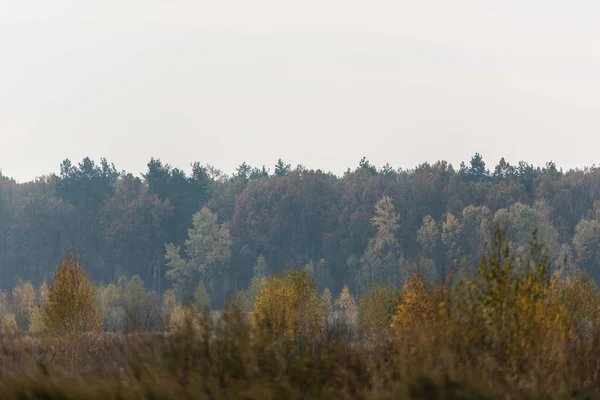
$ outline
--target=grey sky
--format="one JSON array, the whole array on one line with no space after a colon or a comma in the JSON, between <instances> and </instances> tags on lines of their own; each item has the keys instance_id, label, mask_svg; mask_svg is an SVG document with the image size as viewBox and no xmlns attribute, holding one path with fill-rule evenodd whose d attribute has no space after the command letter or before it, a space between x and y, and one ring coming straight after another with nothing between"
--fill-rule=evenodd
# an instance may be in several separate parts
<instances>
[{"instance_id":1,"label":"grey sky","mask_svg":"<svg viewBox=\"0 0 600 400\"><path fill-rule=\"evenodd\" d=\"M230 173L242 160L254 165L272 165L280 157L289 162L340 173L366 155L374 164L412 167L423 161L447 160L456 165L479 150L491 167L504 155L511 163L523 159L539 165L551 159L563 167L590 165L600 161L600 3L590 0L518 0L378 1L322 0L285 1L279 0L128 0L80 1L56 0L0 0L0 169L21 181L56 170L62 158L106 157L118 167L139 174L152 155L186 170L191 161L210 163Z\"/></svg>"}]
</instances>

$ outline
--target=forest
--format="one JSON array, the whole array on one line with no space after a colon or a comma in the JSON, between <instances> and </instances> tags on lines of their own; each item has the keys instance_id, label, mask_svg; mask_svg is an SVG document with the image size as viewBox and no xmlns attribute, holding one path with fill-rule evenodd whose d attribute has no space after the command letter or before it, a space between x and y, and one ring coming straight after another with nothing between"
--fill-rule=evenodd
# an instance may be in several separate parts
<instances>
[{"instance_id":1,"label":"forest","mask_svg":"<svg viewBox=\"0 0 600 400\"><path fill-rule=\"evenodd\" d=\"M447 162L425 163L409 170L377 167L365 159L341 176L279 162L272 169L241 164L231 177L211 166L193 163L190 174L152 158L141 178L117 169L106 160L63 161L58 172L21 184L6 176L0 177L0 350L0 390L8 399L166 399L228 398L471 399L596 398L600 393L600 290L600 167L563 171L550 161L540 168L524 162L512 166L503 159L491 170L478 153L457 169Z\"/></svg>"},{"instance_id":2,"label":"forest","mask_svg":"<svg viewBox=\"0 0 600 400\"><path fill-rule=\"evenodd\" d=\"M600 167L561 171L551 161L541 168L522 162L512 166L503 159L490 171L478 153L467 164L463 163L457 169L445 162L425 163L410 170L395 170L387 165L377 169L365 159L342 176L288 165L281 160L272 168L255 168L243 163L231 177L212 167L194 163L189 174L157 159L151 159L142 178L119 170L103 158L98 164L87 158L76 164L66 159L60 166L60 173L40 177L32 182L18 183L0 174L0 289L11 290L17 280L28 281L37 287L51 279L60 259L68 250L80 254L89 274L98 285L117 281L120 277L142 279L146 288L160 295L170 287L191 291L204 284L215 308L223 308L227 296L250 285L258 259L268 275L290 268L304 267L312 269L318 289L339 293L346 284L354 295L360 295L375 283L392 281L400 287L408 272L422 267L431 279L475 265L494 225L501 224L515 249L522 248L536 229L557 268L585 269L597 280L600 275Z\"/></svg>"}]
</instances>

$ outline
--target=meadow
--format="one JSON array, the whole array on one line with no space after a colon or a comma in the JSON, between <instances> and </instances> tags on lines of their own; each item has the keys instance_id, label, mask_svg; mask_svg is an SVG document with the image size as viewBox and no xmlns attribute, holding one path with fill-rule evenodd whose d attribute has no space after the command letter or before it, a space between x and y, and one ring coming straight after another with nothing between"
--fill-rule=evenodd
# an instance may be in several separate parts
<instances>
[{"instance_id":1,"label":"meadow","mask_svg":"<svg viewBox=\"0 0 600 400\"><path fill-rule=\"evenodd\" d=\"M472 274L430 283L416 271L401 289L376 285L356 302L346 290L335 302L318 293L310 275L297 269L256 282L257 292L251 304L247 292L231 298L225 310L216 318L207 309L201 311L191 305L182 306L164 332L110 333L95 329L66 329L69 316L83 310L81 303L57 302L58 287L68 288L66 281L59 285L63 264L51 287L44 315L45 327L40 333L4 333L0 341L0 391L3 399L343 399L538 399L599 398L598 374L600 370L600 296L594 281L580 270L567 277L551 267L542 249L533 242L528 257L514 256L500 233ZM86 285L67 291L73 296ZM89 315L97 313L93 306Z\"/></svg>"}]
</instances>

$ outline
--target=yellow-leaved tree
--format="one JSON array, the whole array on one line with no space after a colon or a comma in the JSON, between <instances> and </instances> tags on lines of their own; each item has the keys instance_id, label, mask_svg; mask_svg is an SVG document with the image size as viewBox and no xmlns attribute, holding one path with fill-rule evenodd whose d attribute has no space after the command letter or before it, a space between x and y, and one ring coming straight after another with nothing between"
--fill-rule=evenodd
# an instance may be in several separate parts
<instances>
[{"instance_id":1,"label":"yellow-leaved tree","mask_svg":"<svg viewBox=\"0 0 600 400\"><path fill-rule=\"evenodd\" d=\"M346 284L342 289L340 295L336 301L335 306L342 312L348 315L353 317L357 310L356 304L353 297L350 295L348 286Z\"/></svg>"},{"instance_id":2,"label":"yellow-leaved tree","mask_svg":"<svg viewBox=\"0 0 600 400\"><path fill-rule=\"evenodd\" d=\"M267 340L286 337L291 339L302 335L313 340L320 336L323 330L325 317L325 310L322 300L319 296L313 279L305 271L290 271L279 277L274 276L267 278L261 287L261 291L254 305L255 311L253 315L255 327L260 338Z\"/></svg>"},{"instance_id":3,"label":"yellow-leaved tree","mask_svg":"<svg viewBox=\"0 0 600 400\"><path fill-rule=\"evenodd\" d=\"M35 306L36 295L35 290L31 282L18 280L17 284L13 289L13 300L16 312L15 314L16 320L20 330L26 330L29 325Z\"/></svg>"},{"instance_id":4,"label":"yellow-leaved tree","mask_svg":"<svg viewBox=\"0 0 600 400\"><path fill-rule=\"evenodd\" d=\"M88 280L82 267L80 257L76 254L69 253L60 263L48 294L48 301L44 318L44 331L47 339L51 340L60 352L77 364L79 357L83 352L92 350L101 324L101 316L96 304L94 285Z\"/></svg>"},{"instance_id":5,"label":"yellow-leaved tree","mask_svg":"<svg viewBox=\"0 0 600 400\"><path fill-rule=\"evenodd\" d=\"M403 288L403 300L398 306L396 313L392 318L392 328L400 335L419 327L428 322L430 322L435 318L437 305L432 294L432 290L426 284L422 276L418 274L414 274Z\"/></svg>"},{"instance_id":6,"label":"yellow-leaved tree","mask_svg":"<svg viewBox=\"0 0 600 400\"><path fill-rule=\"evenodd\" d=\"M15 315L16 314L8 313L3 316L2 321L2 333L7 334L14 334L19 332L19 330Z\"/></svg>"}]
</instances>

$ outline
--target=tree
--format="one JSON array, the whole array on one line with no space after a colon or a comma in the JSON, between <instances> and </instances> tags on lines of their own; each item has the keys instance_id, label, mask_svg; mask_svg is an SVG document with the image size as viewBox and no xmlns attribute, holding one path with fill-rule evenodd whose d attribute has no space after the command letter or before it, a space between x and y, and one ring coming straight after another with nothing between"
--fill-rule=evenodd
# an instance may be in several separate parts
<instances>
[{"instance_id":1,"label":"tree","mask_svg":"<svg viewBox=\"0 0 600 400\"><path fill-rule=\"evenodd\" d=\"M264 165L261 169L257 168L253 168L249 176L249 179L254 179L267 178L270 176L269 171Z\"/></svg>"},{"instance_id":2,"label":"tree","mask_svg":"<svg viewBox=\"0 0 600 400\"><path fill-rule=\"evenodd\" d=\"M102 326L105 331L114 332L123 329L125 326L125 314L122 303L123 299L117 287L114 283L111 283L106 286L98 289L99 306L102 317Z\"/></svg>"},{"instance_id":3,"label":"tree","mask_svg":"<svg viewBox=\"0 0 600 400\"><path fill-rule=\"evenodd\" d=\"M359 170L363 171L369 175L376 175L377 173L377 168L371 164L370 164L369 160L367 160L365 156L360 160L359 165Z\"/></svg>"},{"instance_id":4,"label":"tree","mask_svg":"<svg viewBox=\"0 0 600 400\"><path fill-rule=\"evenodd\" d=\"M166 275L183 293L194 282L200 281L207 284L210 294L216 294L218 284L223 284L226 273L225 268L231 256L231 248L232 241L228 227L217 224L217 215L212 212L208 208L204 207L193 216L193 228L188 230L188 238L185 243L186 260L181 257L181 248L172 244L167 244L165 258L168 269ZM223 292L225 287L221 286Z\"/></svg>"},{"instance_id":5,"label":"tree","mask_svg":"<svg viewBox=\"0 0 600 400\"><path fill-rule=\"evenodd\" d=\"M145 290L144 282L139 276L135 275L125 285L124 290L121 294L125 316L125 332L131 332L148 331L156 329L160 315L158 310L159 300L158 293Z\"/></svg>"},{"instance_id":6,"label":"tree","mask_svg":"<svg viewBox=\"0 0 600 400\"><path fill-rule=\"evenodd\" d=\"M245 162L244 162L236 168L236 177L246 182L250 179L250 176L252 171L252 167Z\"/></svg>"},{"instance_id":7,"label":"tree","mask_svg":"<svg viewBox=\"0 0 600 400\"><path fill-rule=\"evenodd\" d=\"M16 319L15 315L11 313L7 313L9 314L5 314L2 318L2 332L6 334L12 334L17 333L19 332L19 328Z\"/></svg>"},{"instance_id":8,"label":"tree","mask_svg":"<svg viewBox=\"0 0 600 400\"><path fill-rule=\"evenodd\" d=\"M290 174L291 170L291 166L290 164L286 164L282 161L281 157L277 162L275 166L274 174L276 177L280 177L287 176Z\"/></svg>"},{"instance_id":9,"label":"tree","mask_svg":"<svg viewBox=\"0 0 600 400\"><path fill-rule=\"evenodd\" d=\"M401 297L401 292L390 286L376 285L360 297L360 303L358 309L357 324L358 322L358 331L361 338L371 343L380 343L390 332L392 317L400 303Z\"/></svg>"},{"instance_id":10,"label":"tree","mask_svg":"<svg viewBox=\"0 0 600 400\"><path fill-rule=\"evenodd\" d=\"M485 206L476 206L470 205L462 210L462 220L463 226L460 235L460 243L459 247L465 252L466 260L469 267L475 266L479 260L480 254L486 243L490 242L492 230L493 219L489 208Z\"/></svg>"},{"instance_id":11,"label":"tree","mask_svg":"<svg viewBox=\"0 0 600 400\"><path fill-rule=\"evenodd\" d=\"M397 334L402 335L407 333L414 329L434 320L437 306L433 297L431 288L426 283L422 276L415 274L409 280L403 289L403 301L398 306L396 312L392 318L392 328Z\"/></svg>"},{"instance_id":12,"label":"tree","mask_svg":"<svg viewBox=\"0 0 600 400\"><path fill-rule=\"evenodd\" d=\"M471 158L469 168L461 164L461 172L469 181L480 182L486 180L489 175L489 171L486 169L486 165L482 157L479 153L475 153L475 155Z\"/></svg>"},{"instance_id":13,"label":"tree","mask_svg":"<svg viewBox=\"0 0 600 400\"><path fill-rule=\"evenodd\" d=\"M500 179L507 179L511 177L515 172L515 168L513 167L502 157L498 164L495 168L493 173L493 177L499 180Z\"/></svg>"},{"instance_id":14,"label":"tree","mask_svg":"<svg viewBox=\"0 0 600 400\"><path fill-rule=\"evenodd\" d=\"M369 240L368 246L361 260L363 267L363 273L370 285L388 280L398 283L398 274L399 246L396 237L399 225L400 216L395 210L391 197L384 196L375 204L375 215L371 220L372 225L377 229L376 235Z\"/></svg>"},{"instance_id":15,"label":"tree","mask_svg":"<svg viewBox=\"0 0 600 400\"><path fill-rule=\"evenodd\" d=\"M272 276L267 279L255 303L254 322L259 338L264 341L270 341L280 338L294 339L301 335L311 339L317 339L321 334L323 329L325 316L322 301L318 295L314 281L304 271L291 271L286 273L281 277Z\"/></svg>"},{"instance_id":16,"label":"tree","mask_svg":"<svg viewBox=\"0 0 600 400\"><path fill-rule=\"evenodd\" d=\"M100 211L104 203L114 195L116 182L119 175L113 164L109 164L103 157L98 164L86 156L78 165L74 165L67 159L61 165L59 175L54 177L56 195L65 202L73 206L73 215L71 221L72 231L70 232L71 246L77 248L87 261L91 261L94 268L100 269L105 266L102 251L105 238L103 230Z\"/></svg>"},{"instance_id":17,"label":"tree","mask_svg":"<svg viewBox=\"0 0 600 400\"><path fill-rule=\"evenodd\" d=\"M261 279L266 277L268 273L268 267L265 259L261 254L257 259L255 264L253 268L253 277Z\"/></svg>"},{"instance_id":18,"label":"tree","mask_svg":"<svg viewBox=\"0 0 600 400\"><path fill-rule=\"evenodd\" d=\"M203 282L200 282L193 296L194 300L194 305L198 311L204 311L205 308L210 308L211 304L211 300L209 295Z\"/></svg>"},{"instance_id":19,"label":"tree","mask_svg":"<svg viewBox=\"0 0 600 400\"><path fill-rule=\"evenodd\" d=\"M36 294L33 285L28 281L24 282L19 280L17 284L13 289L13 300L15 307L15 316L20 330L26 330L29 325L31 316L35 308Z\"/></svg>"},{"instance_id":20,"label":"tree","mask_svg":"<svg viewBox=\"0 0 600 400\"><path fill-rule=\"evenodd\" d=\"M30 319L30 323L27 331L31 334L39 334L43 333L45 328L44 325L44 317L45 305L39 305L34 308L31 314Z\"/></svg>"},{"instance_id":21,"label":"tree","mask_svg":"<svg viewBox=\"0 0 600 400\"><path fill-rule=\"evenodd\" d=\"M179 245L184 242L187 231L191 225L190 216L204 205L209 200L212 183L209 168L203 166L196 162L192 164L192 176L187 176L185 172L177 168L173 168L168 164L164 164L158 159L152 158L147 166L147 171L144 175L149 194L158 196L160 200L164 201L168 199L168 203L173 207L173 212L164 228L168 235L169 241Z\"/></svg>"},{"instance_id":22,"label":"tree","mask_svg":"<svg viewBox=\"0 0 600 400\"><path fill-rule=\"evenodd\" d=\"M451 265L455 264L458 260L459 256L459 242L462 229L462 223L455 216L450 213L448 213L446 217L446 221L443 222L442 227L442 236L441 234L442 242L446 249L446 260ZM447 271L443 271L441 276L444 276Z\"/></svg>"},{"instance_id":23,"label":"tree","mask_svg":"<svg viewBox=\"0 0 600 400\"><path fill-rule=\"evenodd\" d=\"M575 234L573 238L573 246L575 249L577 256L577 265L582 269L586 270L595 278L597 282L600 281L600 222L597 220L592 220L583 218L577 225L575 230Z\"/></svg>"},{"instance_id":24,"label":"tree","mask_svg":"<svg viewBox=\"0 0 600 400\"><path fill-rule=\"evenodd\" d=\"M330 315L332 311L332 298L331 291L327 288L325 288L321 297L321 299L323 303L326 315Z\"/></svg>"},{"instance_id":25,"label":"tree","mask_svg":"<svg viewBox=\"0 0 600 400\"><path fill-rule=\"evenodd\" d=\"M125 272L116 270L118 266L128 267L127 273L132 275L146 273L148 265L156 265L163 262L163 253L161 248L165 242L169 240L169 226L174 215L174 208L168 199L162 200L155 194L149 194L142 191L138 193L128 193L128 189L120 188L115 196L104 204L103 210L105 217L105 234L108 242L112 247L114 260L111 273L106 278L110 280L116 279L119 273Z\"/></svg>"},{"instance_id":26,"label":"tree","mask_svg":"<svg viewBox=\"0 0 600 400\"><path fill-rule=\"evenodd\" d=\"M86 277L80 261L80 257L76 254L69 253L60 263L50 289L44 321L45 331L50 338L56 341L60 349L73 361L77 362L81 350L89 350L95 339L93 334L99 330L101 322L101 316L96 304L94 286Z\"/></svg>"},{"instance_id":27,"label":"tree","mask_svg":"<svg viewBox=\"0 0 600 400\"><path fill-rule=\"evenodd\" d=\"M344 314L349 317L354 316L357 310L356 305L354 298L350 295L349 291L348 286L345 285L342 290L338 298L335 302L335 307Z\"/></svg>"},{"instance_id":28,"label":"tree","mask_svg":"<svg viewBox=\"0 0 600 400\"><path fill-rule=\"evenodd\" d=\"M424 256L431 258L435 256L438 245L439 237L439 231L436 221L430 216L428 215L423 218L423 223L421 227L417 232L417 240L421 247Z\"/></svg>"},{"instance_id":29,"label":"tree","mask_svg":"<svg viewBox=\"0 0 600 400\"><path fill-rule=\"evenodd\" d=\"M573 247L566 243L561 246L557 259L556 259L555 263L557 270L556 271L563 280L569 279L571 277L577 272L574 252L572 248Z\"/></svg>"}]
</instances>

